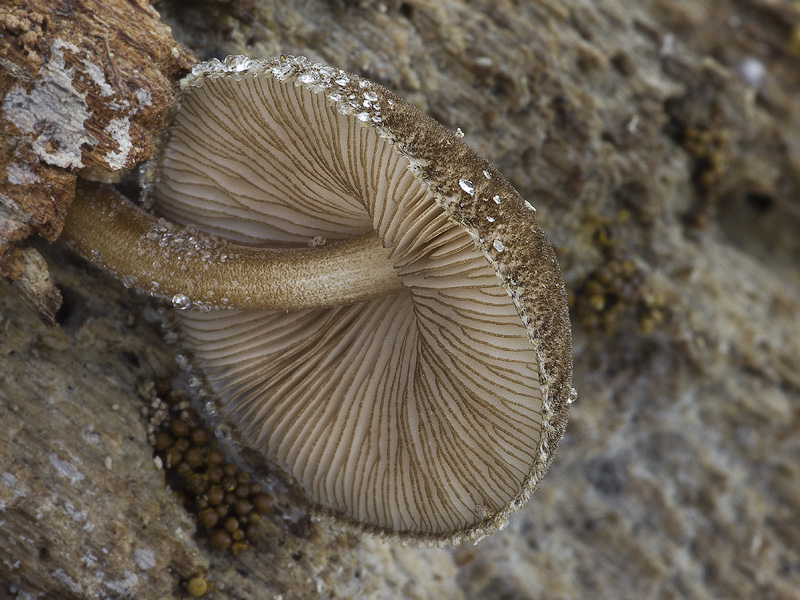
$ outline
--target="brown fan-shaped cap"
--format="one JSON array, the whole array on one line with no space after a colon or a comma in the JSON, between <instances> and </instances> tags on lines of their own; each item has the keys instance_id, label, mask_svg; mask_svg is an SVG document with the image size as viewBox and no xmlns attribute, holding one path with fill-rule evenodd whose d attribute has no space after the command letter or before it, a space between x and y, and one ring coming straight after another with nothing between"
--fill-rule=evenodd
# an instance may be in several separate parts
<instances>
[{"instance_id":1,"label":"brown fan-shaped cap","mask_svg":"<svg viewBox=\"0 0 800 600\"><path fill-rule=\"evenodd\" d=\"M526 500L547 467L564 430L571 393L571 342L564 285L552 250L530 207L491 166L452 134L380 86L328 66L293 57L255 61L234 57L201 65L185 80L150 193L158 212L166 217L244 244L289 246L345 239L374 232L388 252L403 290L378 299L333 308L293 311L214 310L181 312L185 335L227 415L247 441L293 476L319 511L366 530L425 541L475 539L493 530Z\"/></svg>"}]
</instances>

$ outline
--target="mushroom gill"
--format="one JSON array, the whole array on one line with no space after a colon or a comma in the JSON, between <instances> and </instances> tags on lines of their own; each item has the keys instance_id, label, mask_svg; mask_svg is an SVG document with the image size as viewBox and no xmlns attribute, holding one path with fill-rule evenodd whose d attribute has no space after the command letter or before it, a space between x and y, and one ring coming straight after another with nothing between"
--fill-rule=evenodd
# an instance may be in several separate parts
<instances>
[{"instance_id":1,"label":"mushroom gill","mask_svg":"<svg viewBox=\"0 0 800 600\"><path fill-rule=\"evenodd\" d=\"M252 61L241 56L202 64L183 83L164 144L152 167L148 196L160 216L239 244L280 249L332 243L373 234L385 249L398 281L389 292L367 300L300 310L250 310L246 303L233 310L181 311L179 315L186 341L227 416L246 441L289 472L319 511L364 530L424 541L476 539L500 526L528 497L547 468L564 431L571 394L571 340L564 284L552 250L531 208L493 167L448 131L377 84L327 66L292 57ZM204 289L194 290L200 301L209 299Z\"/></svg>"}]
</instances>

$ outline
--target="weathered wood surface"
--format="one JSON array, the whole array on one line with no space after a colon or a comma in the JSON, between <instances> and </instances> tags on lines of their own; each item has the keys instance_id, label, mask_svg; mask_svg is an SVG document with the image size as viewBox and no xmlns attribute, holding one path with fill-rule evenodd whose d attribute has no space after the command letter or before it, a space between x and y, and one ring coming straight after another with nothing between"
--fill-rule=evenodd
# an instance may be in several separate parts
<instances>
[{"instance_id":1,"label":"weathered wood surface","mask_svg":"<svg viewBox=\"0 0 800 600\"><path fill-rule=\"evenodd\" d=\"M182 580L205 568L220 598L404 597L419 598L796 598L800 583L800 247L800 13L790 0L670 1L512 1L212 2L163 2L156 5L177 39L203 58L241 52L253 56L305 54L383 82L455 130L501 169L533 204L557 248L573 299L576 347L575 382L579 394L565 442L540 490L507 529L474 546L421 550L355 538L319 522L302 531L276 520L258 549L234 558L193 539L189 518L167 491L148 445L139 386L174 372L173 352L149 319L152 305L71 259L59 245L43 251L68 304L59 329L46 330L5 283L0 290L0 411L0 596L180 598ZM0 171L0 193L7 194L6 172ZM36 175L61 186L47 171Z\"/></svg>"},{"instance_id":2,"label":"weathered wood surface","mask_svg":"<svg viewBox=\"0 0 800 600\"><path fill-rule=\"evenodd\" d=\"M57 238L74 191L78 169L93 168L98 176L110 177L109 173L134 166L151 154L154 134L161 128L164 111L171 101L175 77L188 69L194 59L186 49L176 43L147 0L89 0L74 2L67 0L9 0L0 7L0 189L0 275L19 281L25 266L34 271L16 246L34 232L52 241ZM50 288L25 286L30 305L48 322L52 322L52 305L59 303L56 292ZM29 271L27 278L38 277Z\"/></svg>"}]
</instances>

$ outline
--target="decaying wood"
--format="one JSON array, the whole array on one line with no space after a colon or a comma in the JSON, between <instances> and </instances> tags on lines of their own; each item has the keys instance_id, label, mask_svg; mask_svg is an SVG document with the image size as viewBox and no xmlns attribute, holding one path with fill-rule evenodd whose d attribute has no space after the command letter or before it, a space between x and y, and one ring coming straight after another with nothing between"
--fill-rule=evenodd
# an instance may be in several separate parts
<instances>
[{"instance_id":1,"label":"decaying wood","mask_svg":"<svg viewBox=\"0 0 800 600\"><path fill-rule=\"evenodd\" d=\"M147 0L12 0L0 8L0 220L0 262L14 262L14 256L8 254L9 248L35 233L51 241L59 235L67 208L74 194L76 173L82 168L93 167L105 172L129 168L151 155L153 135L160 129L165 109L170 103L176 77L194 62L190 53L175 41ZM9 264L4 269L11 271L20 268Z\"/></svg>"}]
</instances>

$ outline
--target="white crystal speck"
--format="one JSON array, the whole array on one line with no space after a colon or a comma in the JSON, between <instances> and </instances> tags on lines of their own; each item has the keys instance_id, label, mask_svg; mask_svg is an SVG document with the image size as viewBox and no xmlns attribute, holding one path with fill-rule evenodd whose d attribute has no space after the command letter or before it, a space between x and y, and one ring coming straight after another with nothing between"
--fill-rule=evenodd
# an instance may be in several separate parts
<instances>
[{"instance_id":1,"label":"white crystal speck","mask_svg":"<svg viewBox=\"0 0 800 600\"><path fill-rule=\"evenodd\" d=\"M300 82L308 84L315 83L319 81L320 77L318 73L314 71L309 71L297 77Z\"/></svg>"},{"instance_id":2,"label":"white crystal speck","mask_svg":"<svg viewBox=\"0 0 800 600\"><path fill-rule=\"evenodd\" d=\"M173 296L172 301L174 307L182 310L186 310L191 307L191 302L188 296L182 293L180 293Z\"/></svg>"},{"instance_id":3,"label":"white crystal speck","mask_svg":"<svg viewBox=\"0 0 800 600\"><path fill-rule=\"evenodd\" d=\"M464 179L459 179L459 185L463 191L470 195L474 195L474 187L472 181Z\"/></svg>"},{"instance_id":4,"label":"white crystal speck","mask_svg":"<svg viewBox=\"0 0 800 600\"><path fill-rule=\"evenodd\" d=\"M505 249L505 245L499 240L494 240L493 245L494 249L498 252L503 252Z\"/></svg>"},{"instance_id":5,"label":"white crystal speck","mask_svg":"<svg viewBox=\"0 0 800 600\"><path fill-rule=\"evenodd\" d=\"M251 66L252 62L248 57L239 55L240 56L229 56L225 59L224 64L226 68L230 71L235 72L239 72L243 71L247 69Z\"/></svg>"}]
</instances>

